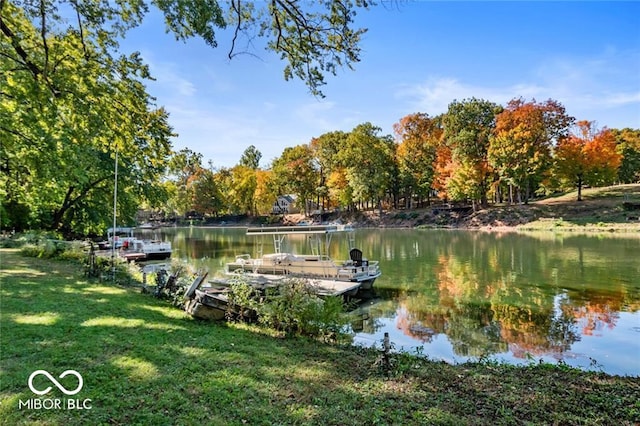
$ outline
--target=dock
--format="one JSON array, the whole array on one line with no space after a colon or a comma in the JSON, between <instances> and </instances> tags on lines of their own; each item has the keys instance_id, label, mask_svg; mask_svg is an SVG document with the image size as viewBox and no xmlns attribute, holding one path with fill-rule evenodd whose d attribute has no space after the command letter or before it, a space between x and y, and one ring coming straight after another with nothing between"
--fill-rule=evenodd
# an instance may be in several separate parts
<instances>
[{"instance_id":1,"label":"dock","mask_svg":"<svg viewBox=\"0 0 640 426\"><path fill-rule=\"evenodd\" d=\"M133 262L146 259L147 255L144 253L135 253L137 252L131 253L121 252L119 256L125 259L125 260L129 262Z\"/></svg>"},{"instance_id":2,"label":"dock","mask_svg":"<svg viewBox=\"0 0 640 426\"><path fill-rule=\"evenodd\" d=\"M341 232L351 232L355 229L350 225L299 225L297 226L273 226L251 227L246 230L246 235L280 235L303 234L327 234Z\"/></svg>"},{"instance_id":3,"label":"dock","mask_svg":"<svg viewBox=\"0 0 640 426\"><path fill-rule=\"evenodd\" d=\"M359 292L362 283L358 282L332 280L328 279L312 279L287 275L243 274L235 278L213 278L204 285L204 276L197 277L185 293L187 299L185 310L193 316L204 319L222 320L229 312L230 307L228 296L229 286L237 279L243 279L259 293L264 294L269 288L276 288L290 280L298 278L306 280L309 284L315 288L319 297L341 297L347 302ZM246 315L252 315L256 313L241 309L235 314Z\"/></svg>"},{"instance_id":4,"label":"dock","mask_svg":"<svg viewBox=\"0 0 640 426\"><path fill-rule=\"evenodd\" d=\"M275 287L281 284L286 280L299 279L305 280L317 290L318 295L323 297L338 296L353 296L361 286L360 282L325 279L318 279L306 277L298 277L294 275L275 275L265 274L243 273L238 278L244 278L248 284L258 288L263 289L270 287ZM215 285L228 286L234 278L215 278L209 281L209 282Z\"/></svg>"}]
</instances>

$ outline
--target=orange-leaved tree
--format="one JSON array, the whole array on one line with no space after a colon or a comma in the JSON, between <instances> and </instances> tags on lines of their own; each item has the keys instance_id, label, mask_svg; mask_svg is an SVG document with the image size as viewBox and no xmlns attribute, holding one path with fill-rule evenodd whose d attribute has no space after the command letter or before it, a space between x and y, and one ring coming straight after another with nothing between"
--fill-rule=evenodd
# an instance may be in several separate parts
<instances>
[{"instance_id":1,"label":"orange-leaved tree","mask_svg":"<svg viewBox=\"0 0 640 426\"><path fill-rule=\"evenodd\" d=\"M432 118L424 113L416 113L405 116L397 123L393 125L394 131L398 145L396 153L399 171L400 190L405 193L405 207L411 208L411 201L414 196L418 196L419 204L424 198L428 200L435 172L434 168L436 156L436 150L441 141L443 130L440 116Z\"/></svg>"},{"instance_id":2,"label":"orange-leaved tree","mask_svg":"<svg viewBox=\"0 0 640 426\"><path fill-rule=\"evenodd\" d=\"M496 127L490 141L488 152L489 163L499 174L501 181L508 184L510 202L514 201L513 190L517 189L519 198L526 204L532 191L542 179L545 172L551 167L552 161L551 153L553 144L567 136L574 119L566 114L565 109L561 104L550 99L542 103L533 102L525 102L522 98L511 100L503 112L499 113L496 119Z\"/></svg>"},{"instance_id":3,"label":"orange-leaved tree","mask_svg":"<svg viewBox=\"0 0 640 426\"><path fill-rule=\"evenodd\" d=\"M577 131L566 138L559 141L555 155L556 175L578 189L578 201L582 201L582 186L586 184L596 186L600 186L613 183L617 174L617 170L620 165L622 157L616 150L616 142L614 134L608 129L596 130L594 122L588 121L578 121L577 126Z\"/></svg>"},{"instance_id":4,"label":"orange-leaved tree","mask_svg":"<svg viewBox=\"0 0 640 426\"><path fill-rule=\"evenodd\" d=\"M435 155L434 166L434 172L433 189L437 191L437 197L443 200L448 200L447 183L453 174L453 170L460 165L453 163L451 149L446 144L442 143L437 147Z\"/></svg>"}]
</instances>

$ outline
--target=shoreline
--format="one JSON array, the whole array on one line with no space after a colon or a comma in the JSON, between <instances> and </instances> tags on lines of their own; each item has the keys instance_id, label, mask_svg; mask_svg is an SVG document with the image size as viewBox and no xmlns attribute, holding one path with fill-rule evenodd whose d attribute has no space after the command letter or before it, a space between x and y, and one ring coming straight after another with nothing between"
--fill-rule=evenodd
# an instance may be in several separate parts
<instances>
[{"instance_id":1,"label":"shoreline","mask_svg":"<svg viewBox=\"0 0 640 426\"><path fill-rule=\"evenodd\" d=\"M360 229L402 229L425 230L477 231L506 233L507 232L520 232L527 233L531 232L576 233L632 233L636 232L640 233L640 223L634 224L622 224L614 223L603 225L565 225L546 227L541 227L522 225L511 226L505 225L461 226L443 226L419 224L420 225L387 225L383 224L375 226L370 223L349 223L355 228ZM155 229L172 228L205 228L228 229L238 229L250 227L259 226L254 223L249 223L245 224L224 225L214 224L207 224L173 225L159 226ZM283 224L277 226L294 226L290 224Z\"/></svg>"},{"instance_id":2,"label":"shoreline","mask_svg":"<svg viewBox=\"0 0 640 426\"><path fill-rule=\"evenodd\" d=\"M514 366L491 362L450 364L393 353L385 361L380 350L319 343L309 339L282 339L255 327L233 324L202 323L189 318L182 312L135 289L79 278L77 265L52 260L19 256L14 250L2 249L3 308L2 313L3 336L0 356L4 369L0 415L6 423L98 424L167 424L168 414L173 424L479 424L636 424L639 419L640 377L579 370L560 364L534 364ZM28 393L26 378L38 368L60 373L55 360L63 360L85 378L86 385L77 398L91 399L91 410L19 410L20 402ZM25 296L34 293L42 296L32 298L25 309Z\"/></svg>"}]
</instances>

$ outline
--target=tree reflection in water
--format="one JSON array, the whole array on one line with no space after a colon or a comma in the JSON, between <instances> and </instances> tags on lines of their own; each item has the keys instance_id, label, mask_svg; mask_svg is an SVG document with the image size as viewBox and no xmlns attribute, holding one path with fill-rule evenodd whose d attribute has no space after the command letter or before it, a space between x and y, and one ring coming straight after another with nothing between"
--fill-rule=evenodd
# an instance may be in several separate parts
<instances>
[{"instance_id":1,"label":"tree reflection in water","mask_svg":"<svg viewBox=\"0 0 640 426\"><path fill-rule=\"evenodd\" d=\"M640 363L632 364L640 348L640 264L637 259L640 248L640 235L585 235L542 233L533 235L463 231L368 229L356 231L356 244L369 259L379 260L383 275L375 283L377 299L355 312L352 325L358 341L378 343L385 331L390 333L397 349L413 351L420 346L424 355L449 360L494 356L506 362L520 362L529 358L561 359L572 365L588 368L593 356L607 373L640 375ZM256 253L254 241L244 235L244 229L190 229L164 230L174 241L174 253L198 261L200 266L208 266L212 275L240 253ZM330 257L337 259L348 258L348 245L338 242L331 246ZM292 239L287 247L293 252L305 252L305 239Z\"/></svg>"}]
</instances>

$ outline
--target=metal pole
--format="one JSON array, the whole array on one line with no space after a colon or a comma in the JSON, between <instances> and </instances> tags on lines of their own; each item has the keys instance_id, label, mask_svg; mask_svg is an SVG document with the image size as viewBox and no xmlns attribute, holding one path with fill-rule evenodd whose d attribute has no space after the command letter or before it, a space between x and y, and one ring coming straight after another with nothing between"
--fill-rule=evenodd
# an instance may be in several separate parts
<instances>
[{"instance_id":1,"label":"metal pole","mask_svg":"<svg viewBox=\"0 0 640 426\"><path fill-rule=\"evenodd\" d=\"M112 240L112 279L115 284L115 264L116 228L117 206L117 191L118 169L118 149L116 144L115 157L115 172L114 185L113 208L113 217Z\"/></svg>"}]
</instances>

